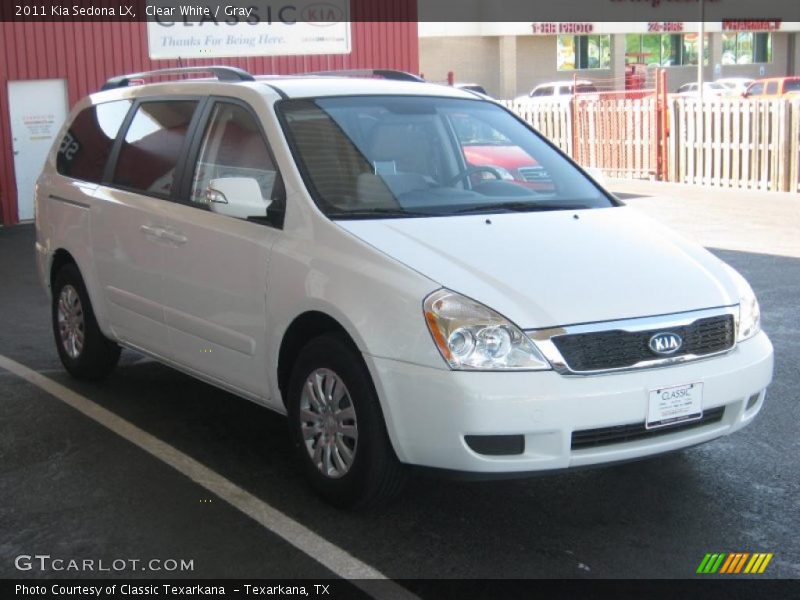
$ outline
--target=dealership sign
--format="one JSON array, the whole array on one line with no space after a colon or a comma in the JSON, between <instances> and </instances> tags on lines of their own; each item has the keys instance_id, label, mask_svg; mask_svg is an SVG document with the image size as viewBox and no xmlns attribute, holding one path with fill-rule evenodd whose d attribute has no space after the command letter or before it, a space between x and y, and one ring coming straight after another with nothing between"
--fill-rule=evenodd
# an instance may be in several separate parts
<instances>
[{"instance_id":1,"label":"dealership sign","mask_svg":"<svg viewBox=\"0 0 800 600\"><path fill-rule=\"evenodd\" d=\"M348 54L351 50L351 37L349 16L349 0L290 0L283 2L254 2L248 7L220 4L195 4L159 2L158 6L147 5L147 24L149 55L152 59L203 58L329 54Z\"/></svg>"},{"instance_id":2,"label":"dealership sign","mask_svg":"<svg viewBox=\"0 0 800 600\"><path fill-rule=\"evenodd\" d=\"M616 22L604 21L602 22L533 22L526 26L524 23L501 23L499 27L492 24L483 24L478 34L489 35L556 35L569 34L573 35L633 33L671 33L698 32L699 22L659 21ZM730 19L725 21L705 22L705 33L736 31L744 32L751 31L800 31L799 23L785 23L780 20L740 20ZM426 37L426 27L421 27L421 37ZM448 24L447 30L453 30L452 24ZM475 31L462 35L476 35ZM457 35L454 30L449 35Z\"/></svg>"}]
</instances>

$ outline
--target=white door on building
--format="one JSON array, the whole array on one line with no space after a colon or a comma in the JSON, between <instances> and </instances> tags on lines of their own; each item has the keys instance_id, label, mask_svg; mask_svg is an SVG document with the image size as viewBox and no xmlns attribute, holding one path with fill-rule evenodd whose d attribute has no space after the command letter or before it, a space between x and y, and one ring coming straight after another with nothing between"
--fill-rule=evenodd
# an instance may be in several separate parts
<instances>
[{"instance_id":1,"label":"white door on building","mask_svg":"<svg viewBox=\"0 0 800 600\"><path fill-rule=\"evenodd\" d=\"M13 81L8 83L12 144L17 188L18 216L19 220L28 220L34 217L34 187L48 153L56 136L68 114L68 105L66 81L61 79Z\"/></svg>"}]
</instances>

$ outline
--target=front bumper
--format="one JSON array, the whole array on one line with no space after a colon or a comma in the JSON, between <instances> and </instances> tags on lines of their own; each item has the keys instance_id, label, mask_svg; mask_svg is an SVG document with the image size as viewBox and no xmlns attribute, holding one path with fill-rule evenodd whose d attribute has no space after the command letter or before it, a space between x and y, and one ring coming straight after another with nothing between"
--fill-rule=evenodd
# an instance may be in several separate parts
<instances>
[{"instance_id":1,"label":"front bumper","mask_svg":"<svg viewBox=\"0 0 800 600\"><path fill-rule=\"evenodd\" d=\"M50 291L49 278L48 274L50 266L50 255L46 247L37 240L35 244L36 255L37 273L40 284L48 295L49 297Z\"/></svg>"},{"instance_id":2,"label":"front bumper","mask_svg":"<svg viewBox=\"0 0 800 600\"><path fill-rule=\"evenodd\" d=\"M431 368L365 355L380 398L391 441L400 460L408 464L479 473L507 473L550 470L629 460L692 446L734 432L749 423L760 410L773 370L773 348L763 331L722 356L672 366L605 375L569 377L553 372L465 372ZM572 449L572 432L624 425L644 424L650 390L696 382L703 382L703 411L725 407L721 420L703 425L592 448ZM465 442L465 436L524 435L524 450L519 454L497 456L477 453Z\"/></svg>"}]
</instances>

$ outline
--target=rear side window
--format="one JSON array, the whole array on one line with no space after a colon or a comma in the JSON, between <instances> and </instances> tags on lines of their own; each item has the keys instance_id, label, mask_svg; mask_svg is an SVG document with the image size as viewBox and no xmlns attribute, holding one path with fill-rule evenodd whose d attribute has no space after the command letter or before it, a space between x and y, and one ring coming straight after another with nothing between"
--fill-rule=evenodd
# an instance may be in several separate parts
<instances>
[{"instance_id":1,"label":"rear side window","mask_svg":"<svg viewBox=\"0 0 800 600\"><path fill-rule=\"evenodd\" d=\"M115 139L132 103L129 99L95 105L85 109L79 113L70 125L68 130L61 142L57 156L56 163L58 173L73 178L89 182L98 183L102 181L105 168Z\"/></svg>"},{"instance_id":2,"label":"rear side window","mask_svg":"<svg viewBox=\"0 0 800 600\"><path fill-rule=\"evenodd\" d=\"M175 172L184 144L189 126L197 105L197 101L160 101L143 103L138 107L124 138L115 169L113 183L121 187L134 190L161 197L169 197L174 182Z\"/></svg>"},{"instance_id":3,"label":"rear side window","mask_svg":"<svg viewBox=\"0 0 800 600\"><path fill-rule=\"evenodd\" d=\"M755 83L750 86L747 91L747 95L759 95L763 94L764 88L764 83Z\"/></svg>"},{"instance_id":4,"label":"rear side window","mask_svg":"<svg viewBox=\"0 0 800 600\"><path fill-rule=\"evenodd\" d=\"M772 82L768 82L765 93L769 95L773 95L778 93L778 81L770 81Z\"/></svg>"},{"instance_id":5,"label":"rear side window","mask_svg":"<svg viewBox=\"0 0 800 600\"><path fill-rule=\"evenodd\" d=\"M784 85L784 90L783 88L784 93L795 92L800 91L800 79L791 79L789 80L785 80Z\"/></svg>"}]
</instances>

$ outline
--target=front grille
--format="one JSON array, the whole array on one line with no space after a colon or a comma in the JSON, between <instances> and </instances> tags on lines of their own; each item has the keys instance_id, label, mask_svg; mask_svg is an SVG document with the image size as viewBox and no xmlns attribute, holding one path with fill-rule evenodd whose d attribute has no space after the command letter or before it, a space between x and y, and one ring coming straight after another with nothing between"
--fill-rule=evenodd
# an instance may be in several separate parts
<instances>
[{"instance_id":1,"label":"front grille","mask_svg":"<svg viewBox=\"0 0 800 600\"><path fill-rule=\"evenodd\" d=\"M552 341L572 371L597 371L630 367L640 362L687 355L703 356L728 350L733 346L735 339L735 328L733 316L729 314L698 319L689 325L636 332L616 330L571 334L553 337ZM680 335L684 343L676 353L665 356L657 354L650 349L649 344L651 336L663 332L670 332Z\"/></svg>"},{"instance_id":2,"label":"front grille","mask_svg":"<svg viewBox=\"0 0 800 600\"><path fill-rule=\"evenodd\" d=\"M521 177L527 182L537 182L550 180L549 175L543 167L539 166L532 167L521 167L517 169Z\"/></svg>"},{"instance_id":3,"label":"front grille","mask_svg":"<svg viewBox=\"0 0 800 600\"><path fill-rule=\"evenodd\" d=\"M571 448L575 450L622 443L663 435L707 425L721 421L726 407L719 407L704 412L700 419L670 426L648 430L644 423L616 426L573 432Z\"/></svg>"}]
</instances>

